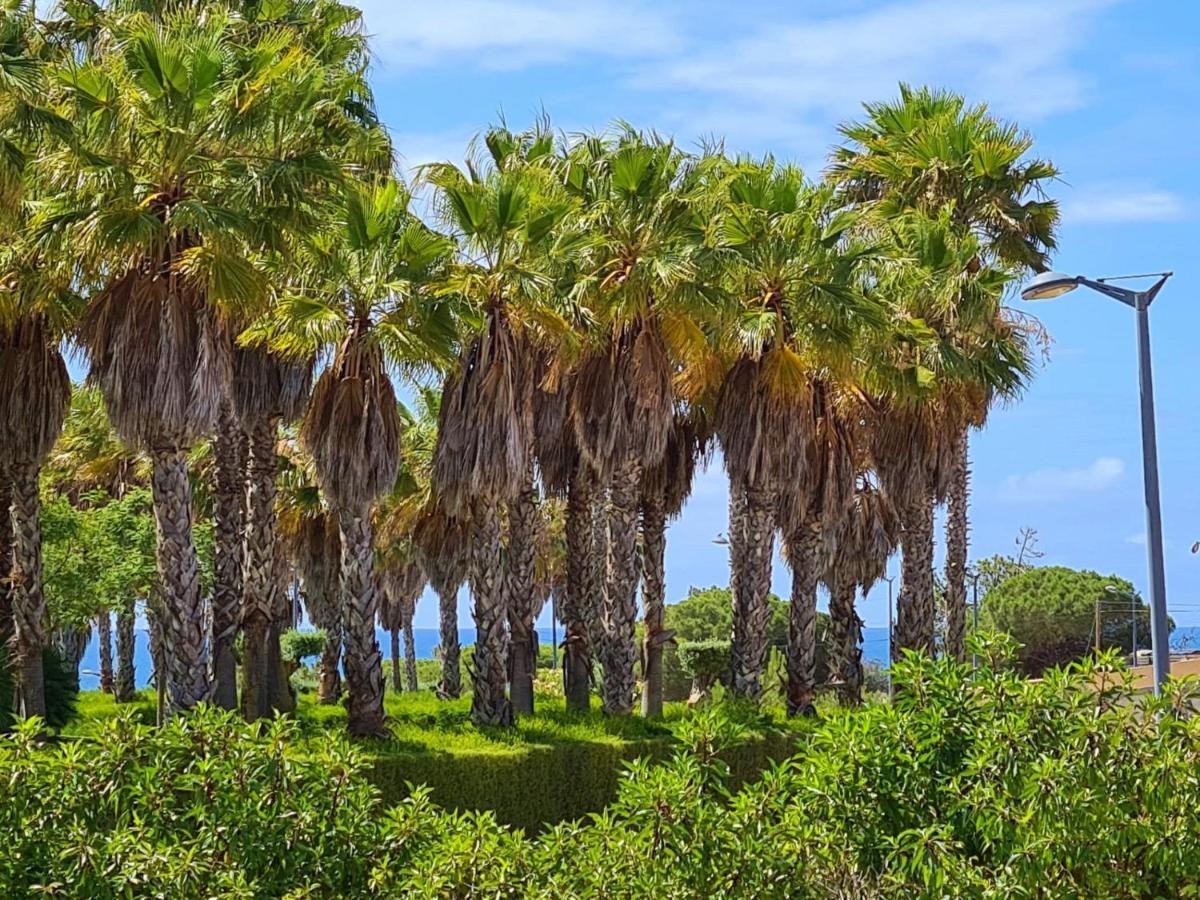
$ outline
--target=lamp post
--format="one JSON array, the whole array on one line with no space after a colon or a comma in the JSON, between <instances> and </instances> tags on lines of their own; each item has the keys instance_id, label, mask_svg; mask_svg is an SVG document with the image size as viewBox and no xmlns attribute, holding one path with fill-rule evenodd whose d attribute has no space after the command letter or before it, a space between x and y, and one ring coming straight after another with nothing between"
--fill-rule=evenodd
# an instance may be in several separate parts
<instances>
[{"instance_id":1,"label":"lamp post","mask_svg":"<svg viewBox=\"0 0 1200 900\"><path fill-rule=\"evenodd\" d=\"M1028 301L1048 300L1066 293L1081 285L1117 300L1136 311L1140 396L1144 493L1146 512L1154 692L1157 696L1170 672L1169 642L1159 485L1148 314L1150 306L1172 273L1166 272L1126 278L1158 277L1152 286L1143 291L1133 290L1111 284L1116 278L1094 280L1081 276L1070 276L1057 273L1043 273L1035 277L1022 291L1022 297Z\"/></svg>"}]
</instances>

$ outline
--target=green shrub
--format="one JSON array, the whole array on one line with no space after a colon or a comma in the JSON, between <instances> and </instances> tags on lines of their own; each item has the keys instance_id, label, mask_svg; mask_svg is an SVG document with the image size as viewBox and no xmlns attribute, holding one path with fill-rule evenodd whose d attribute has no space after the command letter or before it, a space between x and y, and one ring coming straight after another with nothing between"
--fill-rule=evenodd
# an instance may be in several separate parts
<instances>
[{"instance_id":1,"label":"green shrub","mask_svg":"<svg viewBox=\"0 0 1200 900\"><path fill-rule=\"evenodd\" d=\"M323 653L326 637L323 630L301 631L292 628L282 634L280 638L280 647L281 655L284 661L294 666L299 666L305 659L318 657Z\"/></svg>"},{"instance_id":2,"label":"green shrub","mask_svg":"<svg viewBox=\"0 0 1200 900\"><path fill-rule=\"evenodd\" d=\"M898 701L851 711L832 707L823 719L803 724L796 756L738 787L736 755L767 722L752 708L722 704L673 723L678 743L630 765L605 811L534 834L505 828L490 811L446 811L435 802L439 786L415 789L389 809L368 779L368 760L339 735L303 738L295 721L250 727L207 711L155 731L122 717L107 724L99 739L43 745L30 724L0 742L0 897L50 893L67 896L696 897L1188 897L1200 893L1200 717L1200 683L1170 682L1161 699L1138 693L1111 654L1027 682L1008 665L1012 640L975 637L981 668L911 656L894 666ZM499 745L544 729L550 751L560 733L597 724L551 719L510 730L475 731L468 739L493 744L495 760L460 759L454 770L477 791L601 792L597 751L547 756L520 769L504 759ZM462 702L439 714L418 695L411 702L449 730L467 712ZM650 724L626 720L607 726L627 737L653 737ZM364 745L374 755L399 749L393 743ZM408 778L397 761L388 779Z\"/></svg>"}]
</instances>

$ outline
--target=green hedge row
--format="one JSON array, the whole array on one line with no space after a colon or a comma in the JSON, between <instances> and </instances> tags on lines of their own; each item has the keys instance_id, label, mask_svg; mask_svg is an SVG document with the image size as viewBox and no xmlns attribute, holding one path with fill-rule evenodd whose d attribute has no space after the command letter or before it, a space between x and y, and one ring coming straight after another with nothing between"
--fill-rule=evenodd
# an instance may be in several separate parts
<instances>
[{"instance_id":1,"label":"green hedge row","mask_svg":"<svg viewBox=\"0 0 1200 900\"><path fill-rule=\"evenodd\" d=\"M372 756L368 778L378 787L386 804L395 804L410 795L410 785L425 785L437 805L456 811L491 811L499 822L524 829L531 834L546 826L600 812L616 798L621 774L634 759L642 758L655 762L665 761L682 746L674 737L631 741L595 742L522 748L506 752L399 752ZM730 785L735 788L756 778L774 762L782 761L794 753L800 737L796 733L775 732L745 737L717 754L729 768Z\"/></svg>"}]
</instances>

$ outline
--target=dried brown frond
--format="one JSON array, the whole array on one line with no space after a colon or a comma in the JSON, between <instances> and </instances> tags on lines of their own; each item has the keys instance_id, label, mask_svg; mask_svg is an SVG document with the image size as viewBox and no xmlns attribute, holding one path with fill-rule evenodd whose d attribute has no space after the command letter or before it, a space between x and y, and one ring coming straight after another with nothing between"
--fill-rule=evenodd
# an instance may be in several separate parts
<instances>
[{"instance_id":1,"label":"dried brown frond","mask_svg":"<svg viewBox=\"0 0 1200 900\"><path fill-rule=\"evenodd\" d=\"M420 520L413 531L412 540L420 563L435 591L441 594L456 591L466 579L469 559L468 554L470 532L467 521L461 518L447 515L440 505L435 504Z\"/></svg>"},{"instance_id":2,"label":"dried brown frond","mask_svg":"<svg viewBox=\"0 0 1200 900\"><path fill-rule=\"evenodd\" d=\"M780 520L786 534L807 523L819 523L825 539L831 550L834 530L853 499L859 466L856 434L860 426L856 412L836 386L819 379L811 381L812 401L809 420L800 434L805 436L799 443L799 450L805 457L802 475L798 480L784 483L780 504Z\"/></svg>"},{"instance_id":3,"label":"dried brown frond","mask_svg":"<svg viewBox=\"0 0 1200 900\"><path fill-rule=\"evenodd\" d=\"M363 332L355 328L340 347L332 363L319 378L300 433L301 443L313 459L319 484L325 496L333 506L359 513L392 488L399 464L401 428L394 389L385 369L383 355L379 347L365 338Z\"/></svg>"},{"instance_id":4,"label":"dried brown frond","mask_svg":"<svg viewBox=\"0 0 1200 900\"><path fill-rule=\"evenodd\" d=\"M549 496L565 496L569 482L580 456L570 415L572 390L575 382L574 374L568 373L551 378L540 378L534 390L534 424L536 457L543 487Z\"/></svg>"},{"instance_id":5,"label":"dried brown frond","mask_svg":"<svg viewBox=\"0 0 1200 900\"><path fill-rule=\"evenodd\" d=\"M458 370L446 379L441 403L434 466L434 482L447 512L453 515L463 514L474 500L494 502L510 499L519 490L533 449L533 352L526 339L514 332L500 309L490 313L487 331L467 345Z\"/></svg>"},{"instance_id":6,"label":"dried brown frond","mask_svg":"<svg viewBox=\"0 0 1200 900\"><path fill-rule=\"evenodd\" d=\"M579 448L586 461L603 477L607 477L629 452L637 452L644 469L657 465L665 452L674 414L674 400L670 362L662 338L651 319L640 319L623 330L606 350L588 355L580 365L572 394L571 413Z\"/></svg>"},{"instance_id":7,"label":"dried brown frond","mask_svg":"<svg viewBox=\"0 0 1200 900\"><path fill-rule=\"evenodd\" d=\"M886 404L879 408L872 417L870 428L870 443L872 466L879 476L883 486L898 508L903 509L923 493L931 493L940 500L944 497L949 487L955 443L959 429L951 425L939 403L929 402L918 405Z\"/></svg>"},{"instance_id":8,"label":"dried brown frond","mask_svg":"<svg viewBox=\"0 0 1200 900\"><path fill-rule=\"evenodd\" d=\"M133 269L114 279L92 302L79 327L79 340L90 361L90 377L100 385L113 427L124 442L138 449L151 449L156 446L187 447L213 431L231 375L229 330L188 281L154 269Z\"/></svg>"},{"instance_id":9,"label":"dried brown frond","mask_svg":"<svg viewBox=\"0 0 1200 900\"><path fill-rule=\"evenodd\" d=\"M405 620L413 615L418 601L427 583L425 575L420 566L410 553L387 553L382 555L377 571L380 594L378 613L380 624L386 631L395 631L403 628Z\"/></svg>"},{"instance_id":10,"label":"dried brown frond","mask_svg":"<svg viewBox=\"0 0 1200 900\"><path fill-rule=\"evenodd\" d=\"M760 358L742 357L729 371L719 393L713 427L722 447L724 462L731 483L749 488L784 487L802 482L809 456L800 449L811 436L813 414L810 382L806 379L788 391L772 380L771 351Z\"/></svg>"},{"instance_id":11,"label":"dried brown frond","mask_svg":"<svg viewBox=\"0 0 1200 900\"><path fill-rule=\"evenodd\" d=\"M679 514L691 492L696 464L700 449L696 428L690 416L677 412L668 438L667 448L659 465L643 470L641 488L643 497L657 497L663 505L666 515L672 517Z\"/></svg>"},{"instance_id":12,"label":"dried brown frond","mask_svg":"<svg viewBox=\"0 0 1200 900\"><path fill-rule=\"evenodd\" d=\"M290 360L260 347L234 347L232 354L232 398L237 415L245 426L262 418L275 419L290 423L302 415L310 396L312 382L313 364L311 360L304 361Z\"/></svg>"},{"instance_id":13,"label":"dried brown frond","mask_svg":"<svg viewBox=\"0 0 1200 900\"><path fill-rule=\"evenodd\" d=\"M39 466L46 460L62 430L70 400L70 380L66 365L53 334L40 317L23 317L6 328L0 328L0 405L0 464L10 465L16 463Z\"/></svg>"},{"instance_id":14,"label":"dried brown frond","mask_svg":"<svg viewBox=\"0 0 1200 900\"><path fill-rule=\"evenodd\" d=\"M830 584L835 572L849 575L866 593L885 575L888 560L899 544L901 525L898 514L887 495L881 489L860 478L860 483L849 509L836 530L834 540L834 547L825 581Z\"/></svg>"}]
</instances>

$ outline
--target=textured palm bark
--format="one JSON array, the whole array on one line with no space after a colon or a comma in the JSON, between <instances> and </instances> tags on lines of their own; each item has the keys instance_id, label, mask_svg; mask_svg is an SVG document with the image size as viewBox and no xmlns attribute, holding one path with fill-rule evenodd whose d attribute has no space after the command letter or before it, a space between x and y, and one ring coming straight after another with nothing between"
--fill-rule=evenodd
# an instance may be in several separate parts
<instances>
[{"instance_id":1,"label":"textured palm bark","mask_svg":"<svg viewBox=\"0 0 1200 900\"><path fill-rule=\"evenodd\" d=\"M69 626L55 632L52 639L53 645L57 650L64 669L69 673L74 691L78 691L80 683L80 665L90 637L90 631L89 627Z\"/></svg>"},{"instance_id":2,"label":"textured palm bark","mask_svg":"<svg viewBox=\"0 0 1200 900\"><path fill-rule=\"evenodd\" d=\"M903 650L912 650L929 655L933 653L935 625L933 591L934 504L931 494L923 493L903 511L901 540L902 556L901 585L897 601L896 640L892 655L894 660L899 659Z\"/></svg>"},{"instance_id":3,"label":"textured palm bark","mask_svg":"<svg viewBox=\"0 0 1200 900\"><path fill-rule=\"evenodd\" d=\"M165 723L167 715L167 701L168 683L170 679L164 635L163 612L161 607L162 601L160 596L149 599L146 608L149 640L152 668L152 680L155 687L156 701L156 724L161 726Z\"/></svg>"},{"instance_id":4,"label":"textured palm bark","mask_svg":"<svg viewBox=\"0 0 1200 900\"><path fill-rule=\"evenodd\" d=\"M738 602L741 595L740 580L744 564L745 546L745 492L731 484L729 488L728 511L728 534L731 600L734 620L738 615Z\"/></svg>"},{"instance_id":5,"label":"textured palm bark","mask_svg":"<svg viewBox=\"0 0 1200 900\"><path fill-rule=\"evenodd\" d=\"M857 583L845 576L835 575L834 582L830 587L829 615L830 619L831 671L839 683L839 692L844 703L859 704L862 700L863 669L862 664L862 629L863 623L856 610Z\"/></svg>"},{"instance_id":6,"label":"textured palm bark","mask_svg":"<svg viewBox=\"0 0 1200 900\"><path fill-rule=\"evenodd\" d=\"M11 486L7 469L0 465L0 645L7 645L11 639L14 627L10 585L10 579L12 564L12 547L13 537L11 513Z\"/></svg>"},{"instance_id":7,"label":"textured palm bark","mask_svg":"<svg viewBox=\"0 0 1200 900\"><path fill-rule=\"evenodd\" d=\"M475 722L482 725L511 725L513 720L512 708L506 693L508 640L500 524L497 506L482 500L475 502L472 514L470 550L470 579L476 635L473 681L472 716Z\"/></svg>"},{"instance_id":8,"label":"textured palm bark","mask_svg":"<svg viewBox=\"0 0 1200 900\"><path fill-rule=\"evenodd\" d=\"M631 454L617 468L610 487L608 556L609 566L608 587L603 617L604 643L602 650L602 699L604 712L613 715L629 714L633 709L636 692L636 668L637 652L635 644L638 575L637 552L640 464L636 456Z\"/></svg>"},{"instance_id":9,"label":"textured palm bark","mask_svg":"<svg viewBox=\"0 0 1200 900\"><path fill-rule=\"evenodd\" d=\"M578 711L587 711L590 705L590 662L589 639L585 613L591 563L591 494L589 480L581 469L577 468L568 485L565 530L567 548L566 569L566 587L559 610L564 626L563 661L563 682L567 708Z\"/></svg>"},{"instance_id":10,"label":"textured palm bark","mask_svg":"<svg viewBox=\"0 0 1200 900\"><path fill-rule=\"evenodd\" d=\"M757 700L763 690L761 680L766 668L770 611L769 603L774 542L776 497L773 491L753 488L745 491L744 501L731 505L731 515L740 511L742 525L738 530L731 522L731 554L738 543L738 575L733 599L734 609L732 652L732 691L741 696Z\"/></svg>"},{"instance_id":11,"label":"textured palm bark","mask_svg":"<svg viewBox=\"0 0 1200 900\"><path fill-rule=\"evenodd\" d=\"M819 525L814 523L800 528L789 539L789 554L792 576L787 663L788 674L786 704L788 717L813 715L816 686L816 655L817 587L823 562L823 551Z\"/></svg>"},{"instance_id":12,"label":"textured palm bark","mask_svg":"<svg viewBox=\"0 0 1200 900\"><path fill-rule=\"evenodd\" d=\"M226 403L221 412L216 439L212 443L215 465L215 490L213 498L213 529L214 533L211 638L212 653L211 700L218 707L230 710L237 708L237 666L234 650L241 615L242 593L242 547L245 494L243 479L246 436Z\"/></svg>"},{"instance_id":13,"label":"textured palm bark","mask_svg":"<svg viewBox=\"0 0 1200 900\"><path fill-rule=\"evenodd\" d=\"M157 531L157 558L161 595L162 637L165 672L165 699L167 716L188 710L209 699L207 626L192 529L192 495L185 452L177 448L160 448L153 451L152 489Z\"/></svg>"},{"instance_id":14,"label":"textured palm bark","mask_svg":"<svg viewBox=\"0 0 1200 900\"><path fill-rule=\"evenodd\" d=\"M45 624L46 608L42 582L40 503L38 488L38 466L31 463L15 463L9 469L11 497L11 524L13 535L10 586L14 626L11 642L11 662L16 684L16 711L21 717L45 716L44 676L42 658L46 639Z\"/></svg>"},{"instance_id":15,"label":"textured palm bark","mask_svg":"<svg viewBox=\"0 0 1200 900\"><path fill-rule=\"evenodd\" d=\"M262 418L252 424L247 431L245 478L246 492L241 623L244 634L242 674L243 713L249 722L273 713L294 711L294 699L287 689L279 643L282 631L290 623L290 605L280 574L275 508L276 480L278 461L276 448L277 424L274 419Z\"/></svg>"},{"instance_id":16,"label":"textured palm bark","mask_svg":"<svg viewBox=\"0 0 1200 900\"><path fill-rule=\"evenodd\" d=\"M458 630L458 588L440 584L435 586L439 601L439 637L441 661L441 676L438 693L443 699L457 699L461 694L461 651Z\"/></svg>"},{"instance_id":17,"label":"textured palm bark","mask_svg":"<svg viewBox=\"0 0 1200 900\"><path fill-rule=\"evenodd\" d=\"M404 644L405 670L408 691L413 692L418 690L418 679L414 632L412 615L407 615L403 622Z\"/></svg>"},{"instance_id":18,"label":"textured palm bark","mask_svg":"<svg viewBox=\"0 0 1200 900\"><path fill-rule=\"evenodd\" d=\"M663 661L664 645L672 636L664 630L665 594L665 542L666 520L664 505L661 497L650 497L643 500L641 525L642 535L642 592L644 632L642 713L646 718L661 717L663 710Z\"/></svg>"},{"instance_id":19,"label":"textured palm bark","mask_svg":"<svg viewBox=\"0 0 1200 900\"><path fill-rule=\"evenodd\" d=\"M403 689L403 682L401 676L400 645L400 629L394 629L389 632L390 650L391 685L393 692L400 693Z\"/></svg>"},{"instance_id":20,"label":"textured palm bark","mask_svg":"<svg viewBox=\"0 0 1200 900\"><path fill-rule=\"evenodd\" d=\"M505 574L505 587L510 638L509 653L510 695L514 715L531 715L534 710L533 684L536 664L533 609L535 601L535 546L538 510L531 466L527 473L520 493L509 505L507 563Z\"/></svg>"},{"instance_id":21,"label":"textured palm bark","mask_svg":"<svg viewBox=\"0 0 1200 900\"><path fill-rule=\"evenodd\" d=\"M968 436L964 429L955 446L947 505L946 536L946 623L945 654L960 663L965 659L966 601L966 572L969 544L969 521L968 517L969 481Z\"/></svg>"},{"instance_id":22,"label":"textured palm bark","mask_svg":"<svg viewBox=\"0 0 1200 900\"><path fill-rule=\"evenodd\" d=\"M354 736L382 736L386 734L384 719L384 685L381 654L375 629L378 606L377 584L373 569L374 561L373 535L369 511L365 509L357 511L341 510L339 516L341 543L341 606L343 617L344 665L347 689L348 730Z\"/></svg>"},{"instance_id":23,"label":"textured palm bark","mask_svg":"<svg viewBox=\"0 0 1200 900\"><path fill-rule=\"evenodd\" d=\"M112 650L112 619L110 610L105 610L97 614L96 621L96 633L98 649L99 669L99 682L100 690L105 693L113 693L114 687L113 657Z\"/></svg>"},{"instance_id":24,"label":"textured palm bark","mask_svg":"<svg viewBox=\"0 0 1200 900\"><path fill-rule=\"evenodd\" d=\"M129 601L127 605L118 610L116 618L116 663L114 683L114 699L116 703L127 703L135 700L136 684L135 653L135 632L136 618L133 601Z\"/></svg>"},{"instance_id":25,"label":"textured palm bark","mask_svg":"<svg viewBox=\"0 0 1200 900\"><path fill-rule=\"evenodd\" d=\"M327 539L332 532L327 530L323 552L300 554L298 558L302 567L300 573L303 597L309 619L325 636L322 652L317 664L318 684L318 702L322 705L334 705L340 699L342 688L339 667L342 645L342 616L340 606L340 553L338 541ZM331 528L328 521L322 523L324 529Z\"/></svg>"},{"instance_id":26,"label":"textured palm bark","mask_svg":"<svg viewBox=\"0 0 1200 900\"><path fill-rule=\"evenodd\" d=\"M611 567L610 548L609 494L607 486L597 483L591 497L590 525L591 529L587 569L587 584L584 594L584 613L591 657L589 676L594 682L596 666L600 666L605 642L604 616L607 605Z\"/></svg>"}]
</instances>

